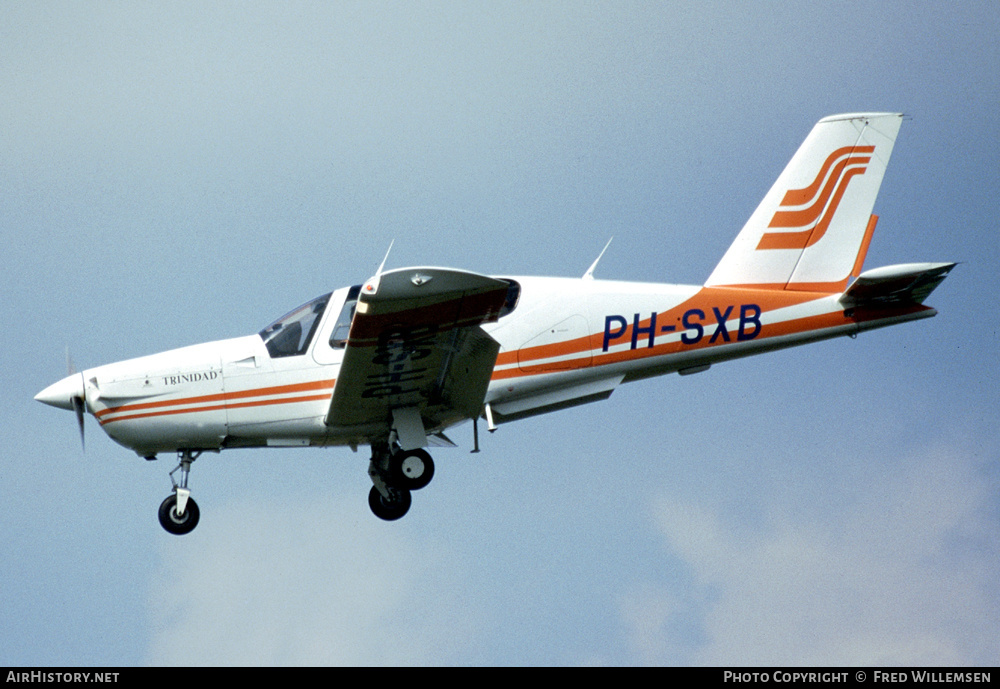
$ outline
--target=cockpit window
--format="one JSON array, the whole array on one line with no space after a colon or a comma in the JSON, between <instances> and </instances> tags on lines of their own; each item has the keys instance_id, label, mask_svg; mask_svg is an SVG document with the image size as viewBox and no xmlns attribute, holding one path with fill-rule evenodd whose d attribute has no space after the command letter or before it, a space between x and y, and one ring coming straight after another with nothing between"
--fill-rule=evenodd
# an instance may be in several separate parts
<instances>
[{"instance_id":1,"label":"cockpit window","mask_svg":"<svg viewBox=\"0 0 1000 689\"><path fill-rule=\"evenodd\" d=\"M355 285L350 288L343 307L332 332L329 343L332 348L343 349L346 345L351 325L355 312L361 285Z\"/></svg>"},{"instance_id":2,"label":"cockpit window","mask_svg":"<svg viewBox=\"0 0 1000 689\"><path fill-rule=\"evenodd\" d=\"M306 352L314 335L331 295L328 293L309 302L292 311L265 328L259 334L272 358L301 355Z\"/></svg>"}]
</instances>

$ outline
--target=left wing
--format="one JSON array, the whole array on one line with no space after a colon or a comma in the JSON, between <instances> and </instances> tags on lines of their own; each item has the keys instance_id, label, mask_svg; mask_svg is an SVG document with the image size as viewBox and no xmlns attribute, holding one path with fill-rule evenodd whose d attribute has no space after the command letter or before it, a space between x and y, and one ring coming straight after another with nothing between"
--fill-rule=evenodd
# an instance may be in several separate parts
<instances>
[{"instance_id":1,"label":"left wing","mask_svg":"<svg viewBox=\"0 0 1000 689\"><path fill-rule=\"evenodd\" d=\"M338 435L355 433L361 442L395 431L404 451L426 445L426 436L460 420L479 416L500 346L479 325L497 320L511 284L475 273L441 268L410 268L381 273L363 285L348 337L343 361L335 385L326 422Z\"/></svg>"}]
</instances>

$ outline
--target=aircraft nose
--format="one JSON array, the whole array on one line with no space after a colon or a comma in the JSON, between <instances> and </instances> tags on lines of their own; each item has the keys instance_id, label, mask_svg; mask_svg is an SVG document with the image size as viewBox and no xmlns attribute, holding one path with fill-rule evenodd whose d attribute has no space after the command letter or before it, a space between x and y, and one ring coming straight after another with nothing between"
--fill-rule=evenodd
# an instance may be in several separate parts
<instances>
[{"instance_id":1,"label":"aircraft nose","mask_svg":"<svg viewBox=\"0 0 1000 689\"><path fill-rule=\"evenodd\" d=\"M83 377L82 373L75 373L49 386L36 395L33 399L48 405L69 410L74 410L73 398L84 398L85 394Z\"/></svg>"}]
</instances>

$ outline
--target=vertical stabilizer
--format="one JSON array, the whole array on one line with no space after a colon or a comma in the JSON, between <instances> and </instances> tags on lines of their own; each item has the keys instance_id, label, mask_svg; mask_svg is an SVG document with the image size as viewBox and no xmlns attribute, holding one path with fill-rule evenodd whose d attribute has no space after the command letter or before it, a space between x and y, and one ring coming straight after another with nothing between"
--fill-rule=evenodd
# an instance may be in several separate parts
<instances>
[{"instance_id":1,"label":"vertical stabilizer","mask_svg":"<svg viewBox=\"0 0 1000 689\"><path fill-rule=\"evenodd\" d=\"M903 116L895 113L857 113L826 117L817 123L746 224L707 281L705 286L748 286L795 290L838 292L843 290L870 238L869 227L873 209Z\"/></svg>"}]
</instances>

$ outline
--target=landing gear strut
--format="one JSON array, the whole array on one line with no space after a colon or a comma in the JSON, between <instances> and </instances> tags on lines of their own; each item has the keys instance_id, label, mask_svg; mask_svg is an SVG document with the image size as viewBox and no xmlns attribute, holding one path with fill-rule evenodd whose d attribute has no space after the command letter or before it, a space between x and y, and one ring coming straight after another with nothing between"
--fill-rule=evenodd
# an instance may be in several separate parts
<instances>
[{"instance_id":1,"label":"landing gear strut","mask_svg":"<svg viewBox=\"0 0 1000 689\"><path fill-rule=\"evenodd\" d=\"M374 483L369 495L369 505L373 513L383 520L392 521L403 517L409 509L412 501L411 492L426 487L434 476L434 464L430 455L422 449L417 449L406 451L385 443L373 443L372 448L372 457L369 467L369 475Z\"/></svg>"},{"instance_id":2,"label":"landing gear strut","mask_svg":"<svg viewBox=\"0 0 1000 689\"><path fill-rule=\"evenodd\" d=\"M190 491L187 486L191 464L200 456L201 451L182 450L178 453L179 457L179 465L169 473L174 492L161 503L158 516L162 527L171 534L182 535L189 533L197 526L200 516L200 511L195 501L190 498ZM174 481L173 475L177 470L181 470L181 481L179 485Z\"/></svg>"}]
</instances>

